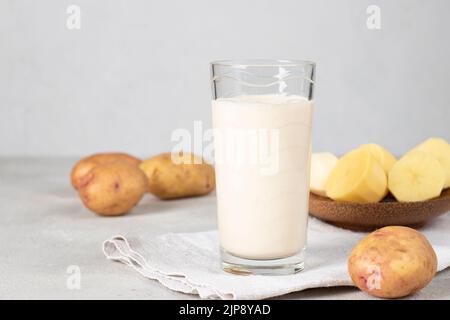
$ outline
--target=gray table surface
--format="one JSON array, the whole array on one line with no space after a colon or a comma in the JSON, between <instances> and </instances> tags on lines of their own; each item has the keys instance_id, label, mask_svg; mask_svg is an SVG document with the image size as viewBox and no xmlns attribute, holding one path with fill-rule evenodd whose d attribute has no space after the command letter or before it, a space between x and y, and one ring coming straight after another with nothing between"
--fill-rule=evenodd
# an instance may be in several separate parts
<instances>
[{"instance_id":1,"label":"gray table surface","mask_svg":"<svg viewBox=\"0 0 450 320\"><path fill-rule=\"evenodd\" d=\"M126 234L148 233L155 235L171 232L192 232L209 230L215 228L215 196L211 195L203 197L169 201L161 201L149 195L128 215L114 218L107 218L96 216L83 207L76 193L70 185L69 174L75 159L63 159L1 158L0 163L0 299L198 299L193 295L187 295L166 289L155 281L145 279L124 265L106 260L101 249L102 240L119 233ZM281 299L372 299L353 287L339 287L307 290L279 297ZM409 299L450 299L450 268L436 275L431 284ZM66 269L72 265L79 266L81 273L81 289L68 289L67 282L69 275Z\"/></svg>"}]
</instances>

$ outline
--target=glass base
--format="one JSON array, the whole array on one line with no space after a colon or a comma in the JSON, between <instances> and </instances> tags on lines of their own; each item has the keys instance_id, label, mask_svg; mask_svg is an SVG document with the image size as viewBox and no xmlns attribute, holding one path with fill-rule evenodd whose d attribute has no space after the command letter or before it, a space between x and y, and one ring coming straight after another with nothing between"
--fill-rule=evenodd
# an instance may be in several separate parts
<instances>
[{"instance_id":1,"label":"glass base","mask_svg":"<svg viewBox=\"0 0 450 320\"><path fill-rule=\"evenodd\" d=\"M303 249L298 253L292 256L280 259L262 260L257 260L241 258L233 255L221 248L221 261L222 269L227 272L238 275L287 275L294 274L303 270L304 268L304 253L305 249Z\"/></svg>"}]
</instances>

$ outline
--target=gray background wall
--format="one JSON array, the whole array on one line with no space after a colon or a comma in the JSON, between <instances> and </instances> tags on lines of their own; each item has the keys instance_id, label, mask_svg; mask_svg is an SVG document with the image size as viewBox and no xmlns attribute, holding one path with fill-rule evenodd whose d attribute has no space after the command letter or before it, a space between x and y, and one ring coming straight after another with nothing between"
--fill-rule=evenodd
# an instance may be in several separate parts
<instances>
[{"instance_id":1,"label":"gray background wall","mask_svg":"<svg viewBox=\"0 0 450 320\"><path fill-rule=\"evenodd\" d=\"M178 0L157 1L93 0L50 1L0 0L0 155L80 155L107 150L122 150L144 156L172 148L170 136L173 129L182 127L192 129L194 120L202 120L206 128L210 127L210 91L208 61L227 58L296 58L314 60L318 63L314 130L314 150L325 150L341 153L364 142L372 141L380 143L398 154L429 136L441 136L450 141L450 17L450 2L445 0L398 0L394 1L362 0L260 0L256 1ZM67 30L66 25L66 10L69 3L81 6L81 30ZM371 3L381 7L381 30L368 30L366 26L366 9Z\"/></svg>"}]
</instances>

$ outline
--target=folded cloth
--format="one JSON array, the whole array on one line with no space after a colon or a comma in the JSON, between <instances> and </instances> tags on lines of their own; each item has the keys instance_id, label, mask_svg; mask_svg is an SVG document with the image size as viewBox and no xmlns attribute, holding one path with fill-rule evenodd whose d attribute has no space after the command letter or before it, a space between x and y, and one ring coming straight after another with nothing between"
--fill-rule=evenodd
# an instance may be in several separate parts
<instances>
[{"instance_id":1,"label":"folded cloth","mask_svg":"<svg viewBox=\"0 0 450 320\"><path fill-rule=\"evenodd\" d=\"M168 234L157 237L147 237L143 235L126 237L119 235L105 241L103 245L104 254L109 259L121 262L133 268L145 277L159 281L162 285L172 290L190 294L198 294L201 298L218 299L262 299L281 295L310 288L353 285L347 271L347 259L353 247L366 233L354 232L338 228L310 217L308 231L308 241L305 268L302 272L293 275L277 276L263 276L253 275L247 276L231 275L221 270L220 263L218 236L217 231L179 234ZM438 271L450 266L450 214L434 220L420 231L426 236L433 246L438 258Z\"/></svg>"}]
</instances>

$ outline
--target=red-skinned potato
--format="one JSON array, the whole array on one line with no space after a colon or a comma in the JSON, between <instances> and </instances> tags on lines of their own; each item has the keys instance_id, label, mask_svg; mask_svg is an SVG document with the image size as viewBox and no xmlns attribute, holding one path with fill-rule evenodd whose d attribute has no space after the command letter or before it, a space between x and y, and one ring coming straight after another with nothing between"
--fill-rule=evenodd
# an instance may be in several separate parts
<instances>
[{"instance_id":1,"label":"red-skinned potato","mask_svg":"<svg viewBox=\"0 0 450 320\"><path fill-rule=\"evenodd\" d=\"M82 159L77 162L73 168L71 174L71 180L72 186L76 189L78 189L81 180L90 170L99 165L111 162L118 161L124 161L134 166L138 167L141 162L141 160L135 157L125 153L113 152L115 153L100 153L89 156Z\"/></svg>"},{"instance_id":2,"label":"red-skinned potato","mask_svg":"<svg viewBox=\"0 0 450 320\"><path fill-rule=\"evenodd\" d=\"M354 248L348 260L348 270L354 284L363 291L373 296L385 298L397 298L406 296L414 293L425 287L433 278L437 269L437 260L435 252L426 238L419 232L411 228L399 226L392 226L382 228L371 233L359 242Z\"/></svg>"},{"instance_id":3,"label":"red-skinned potato","mask_svg":"<svg viewBox=\"0 0 450 320\"><path fill-rule=\"evenodd\" d=\"M137 167L126 162L116 161L96 166L92 169L81 179L78 190L80 197L87 208L92 211L100 215L107 216L115 216L124 214L131 210L141 199L147 190L147 178L143 172Z\"/></svg>"}]
</instances>

